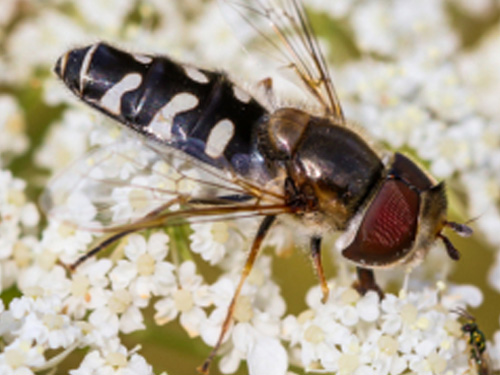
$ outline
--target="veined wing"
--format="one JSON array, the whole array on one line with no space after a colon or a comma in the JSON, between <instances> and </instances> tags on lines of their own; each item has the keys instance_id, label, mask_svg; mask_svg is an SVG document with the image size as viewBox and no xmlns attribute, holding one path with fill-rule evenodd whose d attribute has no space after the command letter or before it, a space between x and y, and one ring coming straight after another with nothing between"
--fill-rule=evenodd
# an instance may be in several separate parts
<instances>
[{"instance_id":1,"label":"veined wing","mask_svg":"<svg viewBox=\"0 0 500 375\"><path fill-rule=\"evenodd\" d=\"M70 166L50 182L41 198L42 209L50 216L57 220L71 223L83 229L98 231L124 231L190 222L221 220L243 217L279 214L287 211L282 194L277 190L259 187L234 175L229 170L221 170L204 163L172 147L162 146L161 150L152 148L138 139L130 139L91 151Z\"/></svg>"},{"instance_id":2,"label":"veined wing","mask_svg":"<svg viewBox=\"0 0 500 375\"><path fill-rule=\"evenodd\" d=\"M303 84L324 110L326 115L334 116L342 125L345 121L340 102L336 94L325 59L313 30L306 12L300 0L220 0L223 7L237 14L239 18L250 25L258 33L259 37L257 43L261 48L263 44L275 51L278 59L282 60L283 64L293 70Z\"/></svg>"}]
</instances>

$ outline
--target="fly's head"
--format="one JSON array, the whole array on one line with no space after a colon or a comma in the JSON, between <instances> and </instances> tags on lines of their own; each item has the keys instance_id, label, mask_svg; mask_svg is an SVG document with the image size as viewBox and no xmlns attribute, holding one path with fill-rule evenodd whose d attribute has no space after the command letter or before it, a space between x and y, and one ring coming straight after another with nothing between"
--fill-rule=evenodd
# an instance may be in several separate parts
<instances>
[{"instance_id":1,"label":"fly's head","mask_svg":"<svg viewBox=\"0 0 500 375\"><path fill-rule=\"evenodd\" d=\"M396 153L391 163L387 174L366 206L358 223L354 237L348 246L341 252L345 257L362 267L369 268L383 268L402 263L407 264L417 263L423 259L432 244L439 238L444 244L448 255L454 260L458 260L460 255L449 239L443 233L444 228L449 228L462 236L468 236L472 234L472 230L466 225L447 221L447 202L444 183L435 184L416 164L402 154Z\"/></svg>"}]
</instances>

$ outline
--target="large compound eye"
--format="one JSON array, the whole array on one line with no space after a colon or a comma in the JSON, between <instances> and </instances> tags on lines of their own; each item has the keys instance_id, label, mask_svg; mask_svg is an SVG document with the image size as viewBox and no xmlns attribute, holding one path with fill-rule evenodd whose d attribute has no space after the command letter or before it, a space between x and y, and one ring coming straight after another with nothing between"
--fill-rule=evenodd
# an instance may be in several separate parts
<instances>
[{"instance_id":1,"label":"large compound eye","mask_svg":"<svg viewBox=\"0 0 500 375\"><path fill-rule=\"evenodd\" d=\"M381 266L393 263L405 257L411 249L416 235L420 201L420 196L418 192L412 189L405 183L399 180L390 179L385 181L366 212L354 239L351 243L342 253L345 257L359 264L375 266Z\"/></svg>"}]
</instances>

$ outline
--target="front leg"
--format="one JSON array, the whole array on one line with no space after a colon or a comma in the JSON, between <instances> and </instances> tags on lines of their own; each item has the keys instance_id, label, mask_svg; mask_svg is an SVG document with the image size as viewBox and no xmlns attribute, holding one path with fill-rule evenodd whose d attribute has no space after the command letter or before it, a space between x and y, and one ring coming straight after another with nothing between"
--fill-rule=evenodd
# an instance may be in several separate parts
<instances>
[{"instance_id":1,"label":"front leg","mask_svg":"<svg viewBox=\"0 0 500 375\"><path fill-rule=\"evenodd\" d=\"M266 216L261 222L256 235L254 239L244 267L241 274L240 279L228 308L225 319L222 325L218 340L207 358L201 366L197 369L200 374L205 375L209 375L209 368L222 343L226 333L228 332L233 316L237 300L241 292L244 283L250 273L261 248L261 244L276 218L276 216Z\"/></svg>"},{"instance_id":2,"label":"front leg","mask_svg":"<svg viewBox=\"0 0 500 375\"><path fill-rule=\"evenodd\" d=\"M373 290L379 295L380 299L384 299L384 293L381 289L376 282L373 270L359 267L356 267L357 274L358 280L354 282L353 286L361 295L365 295L368 291Z\"/></svg>"},{"instance_id":3,"label":"front leg","mask_svg":"<svg viewBox=\"0 0 500 375\"><path fill-rule=\"evenodd\" d=\"M328 297L329 293L329 289L325 278L321 260L321 242L322 238L317 236L312 236L310 245L311 251L311 255L313 262L318 278L320 282L321 288L323 295L322 302L326 304Z\"/></svg>"}]
</instances>

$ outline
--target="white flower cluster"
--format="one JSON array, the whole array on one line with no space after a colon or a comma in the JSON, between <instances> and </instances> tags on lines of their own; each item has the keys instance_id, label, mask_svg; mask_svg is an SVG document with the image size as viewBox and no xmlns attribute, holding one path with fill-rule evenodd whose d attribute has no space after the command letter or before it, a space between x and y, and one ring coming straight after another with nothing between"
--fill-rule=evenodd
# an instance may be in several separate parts
<instances>
[{"instance_id":1,"label":"white flower cluster","mask_svg":"<svg viewBox=\"0 0 500 375\"><path fill-rule=\"evenodd\" d=\"M25 123L24 114L16 100L13 96L5 94L0 94L0 131L2 135L0 139L0 167L5 166L11 158L24 152L25 152L28 146L28 139L25 133Z\"/></svg>"},{"instance_id":2,"label":"white flower cluster","mask_svg":"<svg viewBox=\"0 0 500 375\"><path fill-rule=\"evenodd\" d=\"M251 219L195 223L128 235L109 248L113 254L89 259L71 273L62 264L71 264L95 245L95 233L84 228L98 229L112 223L129 223L181 193L201 188L192 183L201 175L207 180L213 172L197 170L180 162L166 165L131 140L119 149L113 148L114 141L129 136L74 100L48 72L56 59L69 48L103 39L134 50L166 53L200 65L227 69L241 78L269 76L269 70L256 67L250 56L243 54L214 1L123 0L117 1L11 0L0 13L0 86L13 89L43 87L43 106L63 108L34 154L34 164L55 173L96 145L101 147L76 164L84 168L96 162L92 177L109 177L109 191L97 190L91 181L68 175L51 186L51 192L67 200L66 213L73 218L78 211L82 228L50 220L42 233L38 234L39 213L25 193L26 184L40 183L36 177L25 182L0 169L0 291L5 302L0 301L0 375L23 375L48 370L56 374L59 366L80 347L86 349L85 356L69 373L73 375L108 374L154 374L146 354L125 345L122 338L132 332L154 330L149 324L164 325L177 320L190 338L200 337L209 347L215 345L259 221ZM468 212L487 241L500 249L500 113L495 99L500 96L499 54L500 24L473 49L463 50L460 37L451 25L448 6L455 6L480 18L496 7L494 0L483 0L475 3L458 0L353 0L310 1L311 10L339 26L346 27L359 55L334 70L334 79L347 116L390 149L403 149L425 163L436 177L445 178L466 197ZM435 274L436 263L442 268L443 261L426 262L412 276L412 283L397 296L388 292L382 302L374 292L359 297L342 275L330 282L330 300L321 304L320 288L314 286L306 296L307 311L289 315L279 284L273 278L271 256L260 255L234 308L234 319L220 352L219 370L234 374L245 360L251 375L285 375L292 368L314 372L362 375L436 374L455 375L476 373L468 335L461 332L461 319L450 310L465 305L476 307L481 303L481 292L474 287L434 286L425 271ZM5 168L12 158L27 150L23 110L13 94L0 96L0 167ZM293 245L295 233L277 228L265 245L284 255ZM488 346L493 368L500 368L500 332ZM500 251L490 274L490 284L500 291ZM199 258L220 270L218 277L203 277ZM251 39L250 30L244 29L239 37ZM463 209L451 196L451 208ZM181 251L189 243L191 252ZM75 190L72 182L82 182Z\"/></svg>"},{"instance_id":3,"label":"white flower cluster","mask_svg":"<svg viewBox=\"0 0 500 375\"><path fill-rule=\"evenodd\" d=\"M339 374L402 374L411 371L416 374L463 374L468 372L469 366L468 358L462 354L466 348L463 341L457 339L461 334L461 328L454 315L449 313L449 296L441 301L436 291L426 290L417 293L413 292L404 298L388 295L380 302L376 293L370 292L362 297L352 288L338 288L332 294L327 304L320 304L320 289L313 289L308 296L309 309L296 316L287 316L283 322L283 330L285 337L292 345L300 348L296 360L310 371L324 371Z\"/></svg>"},{"instance_id":4,"label":"white flower cluster","mask_svg":"<svg viewBox=\"0 0 500 375\"><path fill-rule=\"evenodd\" d=\"M36 244L37 240L35 236L37 227L39 220L39 214L34 203L28 202L24 191L26 183L18 178L13 177L11 172L7 170L0 170L0 292L9 288L16 282L18 275L18 271L28 265L32 256L31 252L32 247Z\"/></svg>"}]
</instances>

